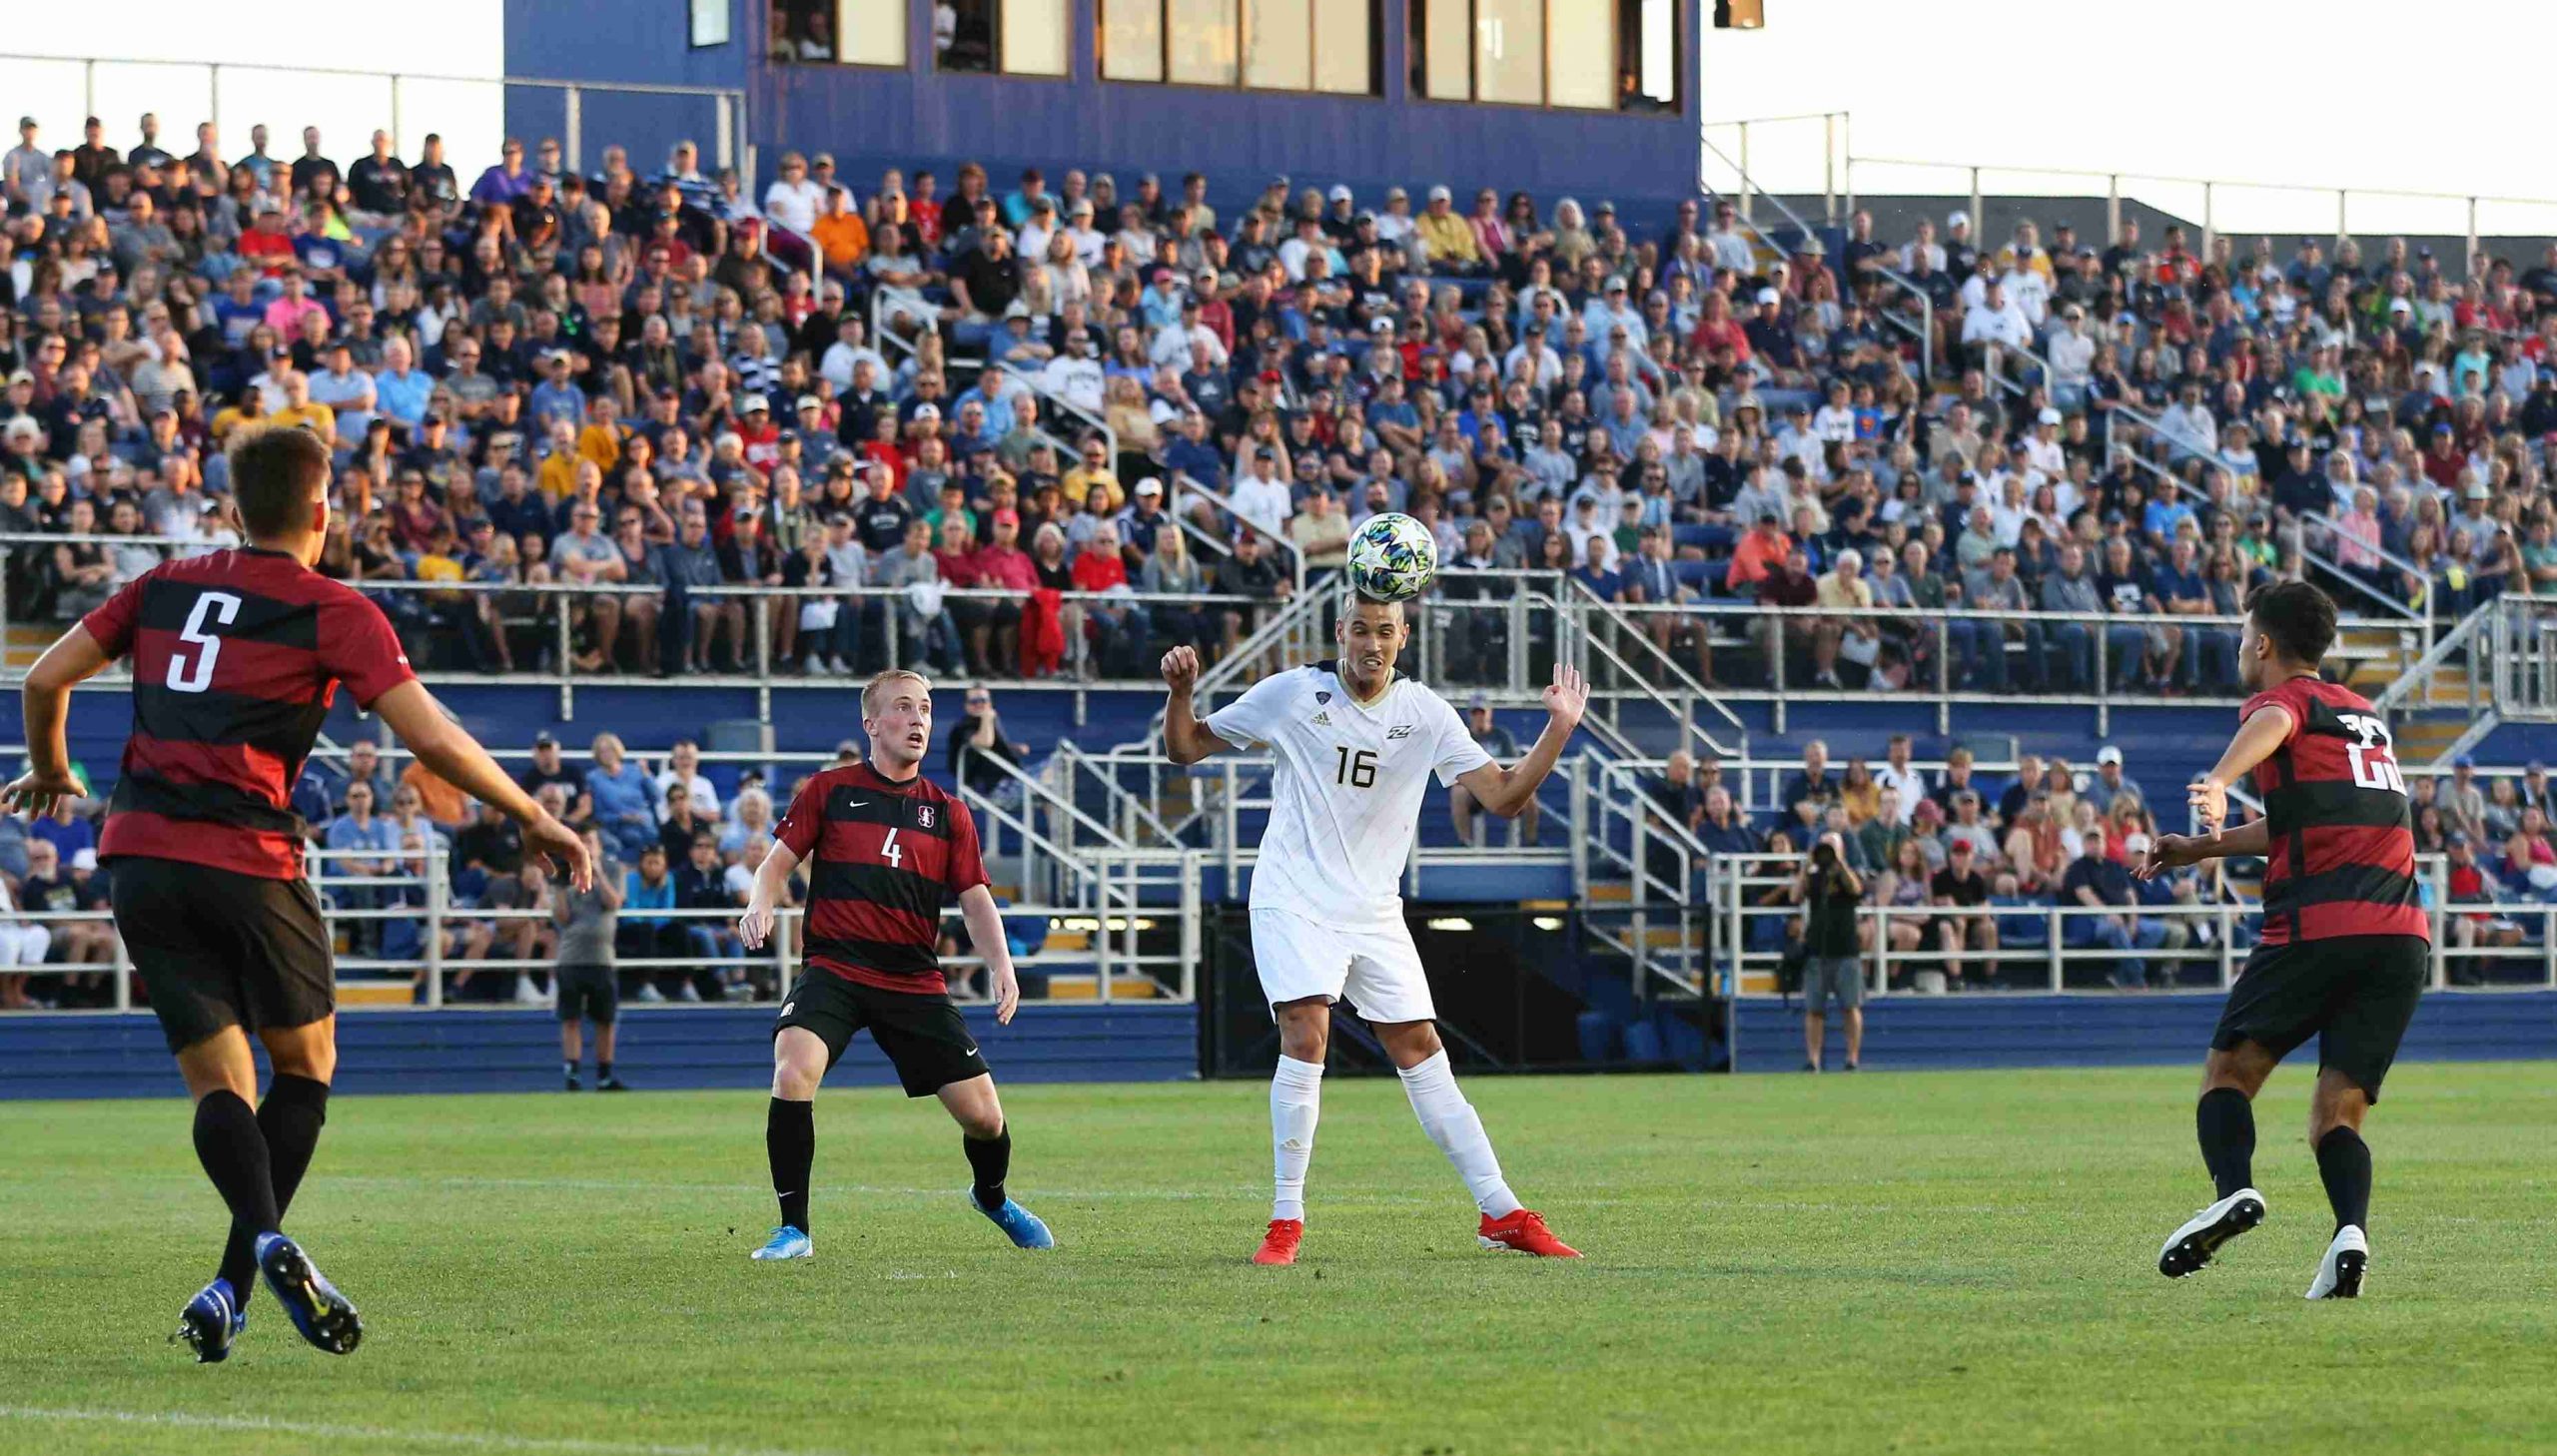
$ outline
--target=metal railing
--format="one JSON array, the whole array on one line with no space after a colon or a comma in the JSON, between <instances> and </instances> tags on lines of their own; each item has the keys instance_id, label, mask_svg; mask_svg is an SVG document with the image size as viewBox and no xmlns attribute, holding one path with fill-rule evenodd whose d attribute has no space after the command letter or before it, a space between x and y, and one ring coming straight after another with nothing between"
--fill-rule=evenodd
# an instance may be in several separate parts
<instances>
[{"instance_id":1,"label":"metal railing","mask_svg":"<svg viewBox=\"0 0 2557 1456\"><path fill-rule=\"evenodd\" d=\"M2230 986L2255 942L2256 905L2224 897L2212 902L2207 880L2194 881L2194 899L2163 904L2108 905L2061 904L2056 897L2018 897L1971 906L1864 904L1857 908L1863 971L1873 994L1935 994L1953 969L1986 971L1987 990L2044 994L2093 991L2223 990ZM1787 925L1804 914L1799 902L1786 899L1806 854L1712 855L1713 949L1732 996L1779 997ZM2557 929L2557 905L2519 906L2449 901L2442 857L2423 855L2417 869L2431 921L2433 987L2449 988L2453 961L2501 961L2526 970L2500 984L2530 988L2557 987L2557 946L2456 946L2447 928L2454 915L2520 916ZM1948 921L1964 927L1961 946L1939 936ZM1865 873L1869 897L1883 870Z\"/></svg>"},{"instance_id":2,"label":"metal railing","mask_svg":"<svg viewBox=\"0 0 2557 1456\"><path fill-rule=\"evenodd\" d=\"M2004 197L2103 199L2109 239L2120 233L2125 200L2137 201L2195 223L2202 229L2202 253L2219 233L2302 234L2328 228L2338 241L2358 231L2464 237L2469 260L2489 237L2544 237L2557 233L2557 199L2410 189L2188 176L2118 169L1990 163L1858 154L1854 147L1851 112L1843 110L1702 122L1699 143L1726 160L1736 150L1740 167L1758 175L1738 188L1743 206L1771 188L1822 199L1823 215L1833 227L1856 210L1859 196L1966 196L1977 237L1989 237L1986 206ZM1716 190L1709 164L1699 163L1707 189Z\"/></svg>"},{"instance_id":3,"label":"metal railing","mask_svg":"<svg viewBox=\"0 0 2557 1456\"><path fill-rule=\"evenodd\" d=\"M423 83L438 87L532 88L559 92L563 101L562 160L570 170L584 170L583 103L587 93L697 97L713 102L713 124L705 151L717 168L737 167L747 196L755 196L756 166L744 92L739 88L505 75L466 76L408 70L384 70L311 65L288 61L203 61L181 58L77 57L5 52L0 62L79 69L83 107L79 115L49 122L57 136L75 136L81 117L100 115L100 71L122 69L152 72L165 87L168 72L202 72L205 107L202 117L187 120L178 105L155 100L146 107L176 120L170 136L192 140L193 120L210 120L224 137L232 136L226 116L226 78L254 77L252 99L263 107L275 106L274 81L281 77L321 77L382 83L388 130L396 152L413 153L415 137L409 124L410 89ZM417 137L428 130L455 131L451 120L437 120L416 130ZM297 123L300 118L260 115L255 120ZM281 157L277 164L289 167L293 157ZM472 176L455 163L457 174Z\"/></svg>"}]
</instances>

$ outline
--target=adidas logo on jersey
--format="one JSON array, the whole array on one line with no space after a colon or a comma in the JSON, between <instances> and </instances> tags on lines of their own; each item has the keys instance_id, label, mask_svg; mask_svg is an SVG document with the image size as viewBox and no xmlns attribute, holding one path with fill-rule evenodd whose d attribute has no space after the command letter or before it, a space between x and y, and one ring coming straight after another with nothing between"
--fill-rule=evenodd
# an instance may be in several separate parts
<instances>
[{"instance_id":1,"label":"adidas logo on jersey","mask_svg":"<svg viewBox=\"0 0 2557 1456\"><path fill-rule=\"evenodd\" d=\"M1311 720L1312 724L1323 726L1330 726L1331 722L1326 711L1318 711Z\"/></svg>"}]
</instances>

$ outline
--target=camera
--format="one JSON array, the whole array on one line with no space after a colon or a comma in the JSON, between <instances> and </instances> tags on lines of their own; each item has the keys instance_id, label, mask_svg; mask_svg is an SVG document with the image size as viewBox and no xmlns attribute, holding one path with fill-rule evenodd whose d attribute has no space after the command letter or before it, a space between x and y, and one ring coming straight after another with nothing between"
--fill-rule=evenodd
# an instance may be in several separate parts
<instances>
[{"instance_id":1,"label":"camera","mask_svg":"<svg viewBox=\"0 0 2557 1456\"><path fill-rule=\"evenodd\" d=\"M1812 851L1812 861L1814 865L1824 869L1834 868L1838 861L1838 854L1836 849L1825 841L1815 845Z\"/></svg>"}]
</instances>

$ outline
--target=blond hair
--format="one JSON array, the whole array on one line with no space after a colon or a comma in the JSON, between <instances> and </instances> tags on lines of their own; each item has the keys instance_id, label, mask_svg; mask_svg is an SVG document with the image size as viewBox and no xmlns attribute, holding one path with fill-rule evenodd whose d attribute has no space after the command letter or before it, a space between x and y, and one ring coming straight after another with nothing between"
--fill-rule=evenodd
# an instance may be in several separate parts
<instances>
[{"instance_id":1,"label":"blond hair","mask_svg":"<svg viewBox=\"0 0 2557 1456\"><path fill-rule=\"evenodd\" d=\"M910 680L919 686L928 700L932 690L932 683L920 672L899 668L891 668L875 675L865 687L862 696L862 711L865 719L877 716L880 691L895 681Z\"/></svg>"}]
</instances>

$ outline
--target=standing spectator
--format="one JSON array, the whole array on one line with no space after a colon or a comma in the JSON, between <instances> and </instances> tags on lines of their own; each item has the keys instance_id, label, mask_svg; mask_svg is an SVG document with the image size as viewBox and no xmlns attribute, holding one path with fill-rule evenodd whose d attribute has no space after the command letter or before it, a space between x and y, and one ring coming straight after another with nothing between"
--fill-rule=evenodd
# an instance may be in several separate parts
<instances>
[{"instance_id":1,"label":"standing spectator","mask_svg":"<svg viewBox=\"0 0 2557 1456\"><path fill-rule=\"evenodd\" d=\"M555 981L565 1091L581 1091L582 1023L595 1028L597 1091L628 1091L615 1074L618 994L615 949L617 915L624 902L624 879L620 865L606 857L605 843L593 825L584 834L595 871L591 889L581 892L564 883L552 893L552 916L559 929Z\"/></svg>"},{"instance_id":2,"label":"standing spectator","mask_svg":"<svg viewBox=\"0 0 2557 1456\"><path fill-rule=\"evenodd\" d=\"M952 778L970 789L987 794L1001 792L1012 779L999 764L1021 765L1027 761L1029 745L1009 739L993 704L990 689L982 685L968 689L963 714L947 737L947 769Z\"/></svg>"},{"instance_id":3,"label":"standing spectator","mask_svg":"<svg viewBox=\"0 0 2557 1456\"><path fill-rule=\"evenodd\" d=\"M397 873L398 834L391 820L377 815L374 792L369 784L359 780L348 788L345 813L331 823L322 838L324 848L346 858L332 858L323 869L327 878L353 880L354 885L332 886L330 898L346 910L367 911L382 908L382 890L375 883ZM379 945L380 922L368 918L351 920L348 929L351 954L366 955Z\"/></svg>"},{"instance_id":4,"label":"standing spectator","mask_svg":"<svg viewBox=\"0 0 2557 1456\"><path fill-rule=\"evenodd\" d=\"M1907 733L1896 733L1888 740L1885 764L1872 772L1877 789L1887 796L1896 791L1897 813L1892 817L1895 824L1904 826L1909 823L1918 802L1928 796L1923 775L1912 766L1913 741ZM1882 862L1887 864L1892 862L1887 857Z\"/></svg>"},{"instance_id":5,"label":"standing spectator","mask_svg":"<svg viewBox=\"0 0 2557 1456\"><path fill-rule=\"evenodd\" d=\"M1862 979L1858 910L1864 896L1864 882L1849 863L1842 837L1834 832L1821 835L1797 873L1796 892L1805 908L1804 947L1806 956L1803 986L1805 1021L1806 1072L1820 1073L1825 1039L1826 1007L1836 1005L1843 1019L1847 1045L1844 1069L1849 1072L1859 1071L1863 1030L1861 1007Z\"/></svg>"},{"instance_id":6,"label":"standing spectator","mask_svg":"<svg viewBox=\"0 0 2557 1456\"><path fill-rule=\"evenodd\" d=\"M658 830L653 807L656 801L653 784L636 762L628 760L621 740L609 731L596 735L590 746L592 765L584 777L585 788L591 802L594 821L617 856L635 863L644 848L657 842Z\"/></svg>"}]
</instances>

